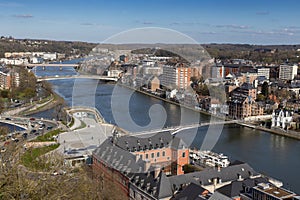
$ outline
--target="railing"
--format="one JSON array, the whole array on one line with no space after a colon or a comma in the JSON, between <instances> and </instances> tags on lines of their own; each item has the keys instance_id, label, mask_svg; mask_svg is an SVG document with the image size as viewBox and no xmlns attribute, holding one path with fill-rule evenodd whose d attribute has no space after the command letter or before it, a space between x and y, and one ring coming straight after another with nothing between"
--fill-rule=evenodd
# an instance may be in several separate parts
<instances>
[{"instance_id":1,"label":"railing","mask_svg":"<svg viewBox=\"0 0 300 200\"><path fill-rule=\"evenodd\" d=\"M66 79L73 79L77 78L88 79L96 79L101 80L114 81L118 81L118 77L106 76L87 75L68 75L66 76L51 76L37 77L37 81L47 80L51 80Z\"/></svg>"},{"instance_id":2,"label":"railing","mask_svg":"<svg viewBox=\"0 0 300 200\"><path fill-rule=\"evenodd\" d=\"M71 110L80 111L93 111L91 112L95 113L96 120L98 120L98 122L105 123L105 119L104 118L98 109L94 107L84 106L73 106L69 109Z\"/></svg>"},{"instance_id":3,"label":"railing","mask_svg":"<svg viewBox=\"0 0 300 200\"><path fill-rule=\"evenodd\" d=\"M161 129L155 129L147 131L143 131L139 132L131 133L133 135L138 135L156 133L166 131L173 131L172 134L173 135L183 130L189 129L206 126L214 125L231 124L238 123L238 121L237 120L234 120L230 121L219 121L215 122L199 123L190 124L179 126L174 126Z\"/></svg>"}]
</instances>

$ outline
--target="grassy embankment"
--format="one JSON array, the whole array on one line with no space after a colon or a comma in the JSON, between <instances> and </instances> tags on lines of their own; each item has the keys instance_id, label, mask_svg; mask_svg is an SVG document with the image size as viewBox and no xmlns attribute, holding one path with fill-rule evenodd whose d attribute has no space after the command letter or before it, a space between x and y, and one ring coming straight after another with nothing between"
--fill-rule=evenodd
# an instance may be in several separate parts
<instances>
[{"instance_id":1,"label":"grassy embankment","mask_svg":"<svg viewBox=\"0 0 300 200\"><path fill-rule=\"evenodd\" d=\"M51 167L51 162L40 162L43 160L47 160L47 159L44 155L54 150L59 147L59 143L48 146L35 148L31 148L27 150L26 151L21 157L21 163L26 167L33 170L49 170ZM32 142L44 142L55 141L55 138L52 136L56 136L59 134L64 131L57 129L37 137L36 139L32 140Z\"/></svg>"}]
</instances>

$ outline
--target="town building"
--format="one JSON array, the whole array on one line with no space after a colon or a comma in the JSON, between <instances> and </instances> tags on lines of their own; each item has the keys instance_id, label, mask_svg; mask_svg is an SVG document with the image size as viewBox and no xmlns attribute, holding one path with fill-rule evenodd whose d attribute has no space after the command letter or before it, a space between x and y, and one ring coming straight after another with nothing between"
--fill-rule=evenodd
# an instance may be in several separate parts
<instances>
[{"instance_id":1,"label":"town building","mask_svg":"<svg viewBox=\"0 0 300 200\"><path fill-rule=\"evenodd\" d=\"M283 188L280 188L267 183L261 183L254 187L253 188L253 200L293 200L293 196L294 198L296 195L295 193L290 191Z\"/></svg>"},{"instance_id":2,"label":"town building","mask_svg":"<svg viewBox=\"0 0 300 200\"><path fill-rule=\"evenodd\" d=\"M289 65L280 65L279 72L279 79L284 80L293 80L297 74L298 66L296 65L291 66Z\"/></svg>"},{"instance_id":3,"label":"town building","mask_svg":"<svg viewBox=\"0 0 300 200\"><path fill-rule=\"evenodd\" d=\"M161 199L159 197L172 195L170 187L166 193L157 186L166 179L166 175L178 175L183 174L183 166L189 163L189 150L186 145L181 139L174 137L168 132L162 132L151 136L145 137L126 136L118 137L115 136L106 140L93 153L93 170L95 175L99 177L103 175L105 179L109 180L120 186L125 195L135 200L138 196L142 196L146 199ZM164 187L163 183L160 187Z\"/></svg>"},{"instance_id":4,"label":"town building","mask_svg":"<svg viewBox=\"0 0 300 200\"><path fill-rule=\"evenodd\" d=\"M212 78L225 78L225 70L224 65L223 65L219 63L218 63L212 67Z\"/></svg>"},{"instance_id":5,"label":"town building","mask_svg":"<svg viewBox=\"0 0 300 200\"><path fill-rule=\"evenodd\" d=\"M225 168L208 168L198 172L183 174L182 165L188 162L188 151L183 141L167 132L162 132L151 136L134 137L134 136L111 137L104 141L93 153L93 162L92 166L94 179L101 185L108 181L119 187L125 199L142 199L146 200L179 198L181 196L186 196L193 195L188 192L198 187L198 194L202 197L199 199L211 199L209 195L216 190L235 181L247 179L255 179L262 176L254 171L248 164L240 162L235 162L231 165Z\"/></svg>"},{"instance_id":6,"label":"town building","mask_svg":"<svg viewBox=\"0 0 300 200\"><path fill-rule=\"evenodd\" d=\"M2 90L6 89L10 89L14 86L15 87L19 87L20 83L20 78L19 73L12 70L5 69L5 70L0 71L0 89Z\"/></svg>"},{"instance_id":7,"label":"town building","mask_svg":"<svg viewBox=\"0 0 300 200\"><path fill-rule=\"evenodd\" d=\"M293 120L293 116L292 118L293 113L289 112L291 111L280 109L282 110L273 110L272 117L272 123L271 127L275 127L284 129L288 128Z\"/></svg>"},{"instance_id":8,"label":"town building","mask_svg":"<svg viewBox=\"0 0 300 200\"><path fill-rule=\"evenodd\" d=\"M262 105L255 101L256 100L257 90L250 83L246 82L239 87L233 90L230 94L229 101L228 100L229 111L229 115L231 118L238 119L242 119L246 117L263 115L264 110Z\"/></svg>"},{"instance_id":9,"label":"town building","mask_svg":"<svg viewBox=\"0 0 300 200\"><path fill-rule=\"evenodd\" d=\"M181 63L170 63L168 64L163 66L163 73L160 77L161 81L161 85L170 89L174 89L177 88L181 89L185 89L190 86L190 81L192 76L192 69L185 64Z\"/></svg>"},{"instance_id":10,"label":"town building","mask_svg":"<svg viewBox=\"0 0 300 200\"><path fill-rule=\"evenodd\" d=\"M1 58L0 61L0 63L3 63L7 65L21 65L26 64L28 63L28 59L26 58Z\"/></svg>"},{"instance_id":11,"label":"town building","mask_svg":"<svg viewBox=\"0 0 300 200\"><path fill-rule=\"evenodd\" d=\"M262 76L266 78L268 81L270 78L270 68L262 67L256 67L257 71L257 75L258 77L262 77Z\"/></svg>"},{"instance_id":12,"label":"town building","mask_svg":"<svg viewBox=\"0 0 300 200\"><path fill-rule=\"evenodd\" d=\"M194 183L192 183L187 186L180 192L177 194L175 194L173 198L170 199L172 200L206 200L210 198L211 197L211 193L207 190L200 186Z\"/></svg>"},{"instance_id":13,"label":"town building","mask_svg":"<svg viewBox=\"0 0 300 200\"><path fill-rule=\"evenodd\" d=\"M150 81L150 88L152 92L154 92L158 90L159 88L160 90L160 81L157 76L153 76Z\"/></svg>"},{"instance_id":14,"label":"town building","mask_svg":"<svg viewBox=\"0 0 300 200\"><path fill-rule=\"evenodd\" d=\"M44 53L43 55L43 59L46 60L50 60L50 61L58 59L57 58L57 53Z\"/></svg>"},{"instance_id":15,"label":"town building","mask_svg":"<svg viewBox=\"0 0 300 200\"><path fill-rule=\"evenodd\" d=\"M158 66L149 66L145 65L145 67L144 65L142 69L143 71L143 75L154 75L158 76L162 74L163 72L163 68Z\"/></svg>"},{"instance_id":16,"label":"town building","mask_svg":"<svg viewBox=\"0 0 300 200\"><path fill-rule=\"evenodd\" d=\"M215 191L221 194L232 200L250 199L252 200L252 188L256 186L260 183L269 183L269 180L266 178L262 177L259 177L255 178L250 178L233 181L229 184L222 187Z\"/></svg>"}]
</instances>

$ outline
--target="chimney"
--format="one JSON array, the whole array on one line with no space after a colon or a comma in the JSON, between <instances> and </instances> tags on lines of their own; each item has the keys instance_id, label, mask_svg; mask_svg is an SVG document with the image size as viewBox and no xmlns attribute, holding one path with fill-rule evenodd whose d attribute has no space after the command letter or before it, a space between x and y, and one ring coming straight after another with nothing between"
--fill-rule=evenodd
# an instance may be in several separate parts
<instances>
[{"instance_id":1,"label":"chimney","mask_svg":"<svg viewBox=\"0 0 300 200\"><path fill-rule=\"evenodd\" d=\"M149 160L145 160L144 165L144 172L147 172L149 170L151 163Z\"/></svg>"},{"instance_id":2,"label":"chimney","mask_svg":"<svg viewBox=\"0 0 300 200\"><path fill-rule=\"evenodd\" d=\"M244 180L242 179L242 175L240 174L236 174L238 175L238 179L236 180L240 181Z\"/></svg>"},{"instance_id":3,"label":"chimney","mask_svg":"<svg viewBox=\"0 0 300 200\"><path fill-rule=\"evenodd\" d=\"M218 172L221 172L221 168L219 164L217 168Z\"/></svg>"},{"instance_id":4,"label":"chimney","mask_svg":"<svg viewBox=\"0 0 300 200\"><path fill-rule=\"evenodd\" d=\"M156 165L154 169L154 178L156 179L159 175L161 170L160 166L158 166Z\"/></svg>"}]
</instances>

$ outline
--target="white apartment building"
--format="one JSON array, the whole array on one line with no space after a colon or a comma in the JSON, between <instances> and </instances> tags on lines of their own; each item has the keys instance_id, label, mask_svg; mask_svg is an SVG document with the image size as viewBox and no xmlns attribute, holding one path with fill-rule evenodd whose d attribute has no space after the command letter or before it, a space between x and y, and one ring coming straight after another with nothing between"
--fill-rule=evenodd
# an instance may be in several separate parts
<instances>
[{"instance_id":1,"label":"white apartment building","mask_svg":"<svg viewBox=\"0 0 300 200\"><path fill-rule=\"evenodd\" d=\"M163 68L161 67L148 66L144 66L143 69L143 74L146 75L154 75L158 76L162 74L163 72Z\"/></svg>"},{"instance_id":2,"label":"white apartment building","mask_svg":"<svg viewBox=\"0 0 300 200\"><path fill-rule=\"evenodd\" d=\"M55 53L44 53L43 55L43 59L46 60L56 60L57 58L57 54Z\"/></svg>"},{"instance_id":3,"label":"white apartment building","mask_svg":"<svg viewBox=\"0 0 300 200\"><path fill-rule=\"evenodd\" d=\"M0 88L1 90L5 89L9 89L13 86L15 87L19 87L20 83L20 78L19 73L15 72L11 70L7 72L4 72L0 71Z\"/></svg>"},{"instance_id":4,"label":"white apartment building","mask_svg":"<svg viewBox=\"0 0 300 200\"><path fill-rule=\"evenodd\" d=\"M163 73L160 77L161 85L162 85L171 89L180 88L180 89L184 89L190 86L190 79L192 76L192 72L191 68L177 64L175 65L164 65L163 68Z\"/></svg>"},{"instance_id":5,"label":"white apartment building","mask_svg":"<svg viewBox=\"0 0 300 200\"><path fill-rule=\"evenodd\" d=\"M291 66L289 65L280 65L279 74L279 79L286 80L293 80L294 78L297 74L298 66L296 65Z\"/></svg>"},{"instance_id":6,"label":"white apartment building","mask_svg":"<svg viewBox=\"0 0 300 200\"><path fill-rule=\"evenodd\" d=\"M28 59L26 58L19 58L13 59L15 58L10 59L6 58L2 58L1 57L0 62L5 64L8 65L21 65L26 64L28 63Z\"/></svg>"},{"instance_id":7,"label":"white apartment building","mask_svg":"<svg viewBox=\"0 0 300 200\"><path fill-rule=\"evenodd\" d=\"M266 68L260 67L262 68L257 68L257 76L264 76L268 81L270 77L270 68Z\"/></svg>"}]
</instances>

